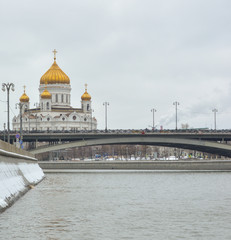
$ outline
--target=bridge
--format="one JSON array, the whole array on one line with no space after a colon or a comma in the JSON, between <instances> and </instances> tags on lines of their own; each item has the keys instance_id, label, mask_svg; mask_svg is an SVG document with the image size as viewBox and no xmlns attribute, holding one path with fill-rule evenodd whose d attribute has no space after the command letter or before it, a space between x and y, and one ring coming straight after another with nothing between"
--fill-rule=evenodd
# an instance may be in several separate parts
<instances>
[{"instance_id":1,"label":"bridge","mask_svg":"<svg viewBox=\"0 0 231 240\"><path fill-rule=\"evenodd\" d=\"M36 148L31 150L30 152L36 154L53 151L71 148L76 147L86 146L107 145L128 144L139 145L144 145L161 146L195 150L228 157L231 157L231 147L228 143L231 139L231 132L198 132L194 133L186 132L176 132L172 131L168 132L126 132L100 132L74 133L70 132L66 133L30 133L24 134L24 138L23 138L25 142L48 142L49 144L40 148Z\"/></svg>"}]
</instances>

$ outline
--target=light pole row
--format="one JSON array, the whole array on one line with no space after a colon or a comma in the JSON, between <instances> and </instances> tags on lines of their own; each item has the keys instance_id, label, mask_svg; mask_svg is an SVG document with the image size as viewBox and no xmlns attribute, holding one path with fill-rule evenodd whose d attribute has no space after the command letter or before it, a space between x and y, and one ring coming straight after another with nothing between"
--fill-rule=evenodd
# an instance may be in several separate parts
<instances>
[{"instance_id":1,"label":"light pole row","mask_svg":"<svg viewBox=\"0 0 231 240\"><path fill-rule=\"evenodd\" d=\"M153 125L152 129L154 132L155 128L155 120L154 115L157 110L154 108L152 108L151 111L153 114ZM177 107L179 104L180 103L176 101L172 104L176 106L176 131L177 129Z\"/></svg>"},{"instance_id":2,"label":"light pole row","mask_svg":"<svg viewBox=\"0 0 231 240\"><path fill-rule=\"evenodd\" d=\"M175 105L176 116L175 121L176 119L176 132L177 130L177 121L178 123L177 114L177 113L178 108L176 107L180 105L180 103L176 101L174 102L173 103L174 107ZM216 114L218 111L215 107L214 109L212 109L213 114L214 112L214 128L216 131ZM154 130L154 112L156 112L156 109L153 108L152 110L151 108L151 112L153 112L153 132Z\"/></svg>"},{"instance_id":3,"label":"light pole row","mask_svg":"<svg viewBox=\"0 0 231 240\"><path fill-rule=\"evenodd\" d=\"M9 111L9 94L10 90L14 91L14 84L12 83L3 83L2 86L2 90L5 91L7 90L7 132L8 142L10 142L10 130ZM19 103L15 105L17 105L19 106L20 112L20 135L22 138L22 110L23 104ZM109 102L104 102L103 104L105 107L105 132L107 132L107 107L109 106ZM155 112L158 111L154 108L152 108L151 111L153 114L153 124L152 128L154 132L155 129ZM211 111L214 112L214 127L216 131L216 113L219 111L215 108ZM179 106L179 102L176 101L172 103L175 105L176 113L176 131L177 129L177 106ZM37 115L36 117L36 131L37 129ZM39 106L36 102L35 106L37 107ZM92 129L92 119L91 121L91 131ZM95 110L92 110L91 113L91 118L92 116L92 112Z\"/></svg>"},{"instance_id":4,"label":"light pole row","mask_svg":"<svg viewBox=\"0 0 231 240\"><path fill-rule=\"evenodd\" d=\"M176 132L178 128L177 127L178 120L177 115L178 107L180 104L180 103L176 101L174 102L173 103L174 107L175 105L175 109L176 115L175 113L176 128ZM105 132L107 132L107 106L109 106L109 103L108 102L104 102L103 104L105 107ZM155 112L156 112L158 111L154 108L152 108L151 111L153 114L153 122L152 129L154 132L155 128ZM215 108L211 111L214 112L214 128L216 131L216 113L219 111Z\"/></svg>"}]
</instances>

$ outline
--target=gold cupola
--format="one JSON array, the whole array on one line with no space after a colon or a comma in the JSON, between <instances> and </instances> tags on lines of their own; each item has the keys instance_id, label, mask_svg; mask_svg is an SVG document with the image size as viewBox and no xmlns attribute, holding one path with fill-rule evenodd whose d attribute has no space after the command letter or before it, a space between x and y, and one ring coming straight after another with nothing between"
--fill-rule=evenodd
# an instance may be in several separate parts
<instances>
[{"instance_id":1,"label":"gold cupola","mask_svg":"<svg viewBox=\"0 0 231 240\"><path fill-rule=\"evenodd\" d=\"M81 97L82 100L85 101L90 101L91 100L91 96L88 94L87 89L87 84L85 84L85 92Z\"/></svg>"},{"instance_id":2,"label":"gold cupola","mask_svg":"<svg viewBox=\"0 0 231 240\"><path fill-rule=\"evenodd\" d=\"M42 76L40 80L40 84L70 84L70 80L68 76L63 72L57 64L56 61L56 55L57 51L55 50L53 51L54 55L54 62L48 71Z\"/></svg>"},{"instance_id":3,"label":"gold cupola","mask_svg":"<svg viewBox=\"0 0 231 240\"><path fill-rule=\"evenodd\" d=\"M29 98L25 92L26 85L25 87L24 85L24 92L20 98L20 100L19 98L20 102L29 102Z\"/></svg>"},{"instance_id":4,"label":"gold cupola","mask_svg":"<svg viewBox=\"0 0 231 240\"><path fill-rule=\"evenodd\" d=\"M41 94L41 98L44 99L51 99L52 95L51 94L47 89L47 87L45 87L45 89Z\"/></svg>"}]
</instances>

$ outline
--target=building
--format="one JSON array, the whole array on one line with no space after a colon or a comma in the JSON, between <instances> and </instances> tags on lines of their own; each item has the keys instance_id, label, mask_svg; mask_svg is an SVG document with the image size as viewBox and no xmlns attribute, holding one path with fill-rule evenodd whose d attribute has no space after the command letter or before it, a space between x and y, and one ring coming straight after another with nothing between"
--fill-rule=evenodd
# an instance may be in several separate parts
<instances>
[{"instance_id":1,"label":"building","mask_svg":"<svg viewBox=\"0 0 231 240\"><path fill-rule=\"evenodd\" d=\"M39 102L36 106L31 108L30 100L26 93L24 85L24 92L20 98L20 103L18 104L20 111L19 115L14 117L12 123L13 130L20 131L20 124L23 131L69 131L92 130L97 129L97 120L91 115L93 114L91 97L87 90L87 84L85 84L85 91L81 97L81 108L75 108L71 106L71 87L69 78L60 68L56 62L56 50L54 50L54 62L45 74L40 78L39 93ZM21 117L23 121L19 121Z\"/></svg>"}]
</instances>

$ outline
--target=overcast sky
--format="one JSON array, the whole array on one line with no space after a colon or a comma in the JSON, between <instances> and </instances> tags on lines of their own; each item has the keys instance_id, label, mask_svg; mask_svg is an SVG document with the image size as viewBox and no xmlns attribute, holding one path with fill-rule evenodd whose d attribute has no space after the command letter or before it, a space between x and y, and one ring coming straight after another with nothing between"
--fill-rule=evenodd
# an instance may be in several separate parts
<instances>
[{"instance_id":1,"label":"overcast sky","mask_svg":"<svg viewBox=\"0 0 231 240\"><path fill-rule=\"evenodd\" d=\"M156 108L155 123L157 128L163 127L171 129L175 129L175 107L172 102L178 101L178 127L188 122L190 128L214 128L214 116L212 109L217 108L217 128L231 128L231 0L225 0L101 0L68 0L64 1L52 0L0 0L0 68L1 84L11 82L15 84L15 92L10 92L10 118L19 113L15 106L23 92L23 85L26 85L26 93L30 98L31 106L40 99L38 89L41 76L49 69L53 62L53 49L57 49L57 62L60 67L70 78L72 90L71 103L72 107L80 107L81 96L84 92L84 84L88 83L88 91L92 98L92 103L94 114L98 121L98 128L102 130L105 126L105 114L103 102L109 102L108 113L108 128L115 129L143 129L152 126L152 108ZM3 123L7 121L6 92L0 92L0 108L1 112L0 129L3 129Z\"/></svg>"}]
</instances>

